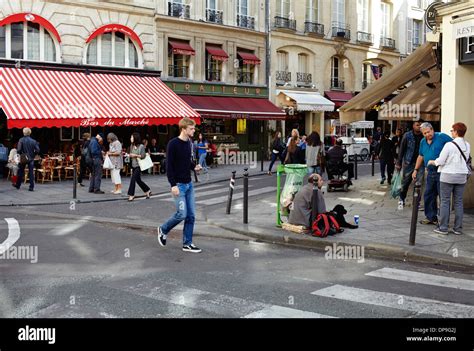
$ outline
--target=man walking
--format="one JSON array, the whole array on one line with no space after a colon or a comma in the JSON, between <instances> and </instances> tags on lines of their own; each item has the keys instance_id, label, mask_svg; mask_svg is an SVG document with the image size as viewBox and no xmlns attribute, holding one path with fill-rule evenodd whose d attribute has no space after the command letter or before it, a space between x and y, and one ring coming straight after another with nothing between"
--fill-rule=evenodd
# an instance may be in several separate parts
<instances>
[{"instance_id":1,"label":"man walking","mask_svg":"<svg viewBox=\"0 0 474 351\"><path fill-rule=\"evenodd\" d=\"M427 170L426 185L424 195L425 219L420 221L421 224L431 224L438 225L438 207L437 200L440 193L440 174L437 167L429 163L429 161L437 159L446 143L450 142L454 139L443 133L435 132L431 124L429 123L422 123L421 128L424 137L420 144L419 155L417 159L415 169L412 176L415 181L418 172L423 163Z\"/></svg>"},{"instance_id":2,"label":"man walking","mask_svg":"<svg viewBox=\"0 0 474 351\"><path fill-rule=\"evenodd\" d=\"M103 133L99 133L95 138L91 138L89 146L89 152L91 153L92 161L92 172L90 184L89 189L89 193L104 194L104 192L100 190L103 168L103 155L102 148L100 144L103 143L104 136Z\"/></svg>"},{"instance_id":3,"label":"man walking","mask_svg":"<svg viewBox=\"0 0 474 351\"><path fill-rule=\"evenodd\" d=\"M190 174L192 170L199 171L202 169L200 165L196 165L195 158L193 152L193 144L191 140L195 132L195 122L188 118L184 118L179 123L180 136L169 141L167 152L167 174L168 180L171 186L171 190L176 206L176 212L168 221L158 228L158 240L161 247L166 245L167 236L171 230L184 220L183 241L183 245L182 250L186 252L199 253L203 251L195 246L192 242L195 219L195 200L193 184Z\"/></svg>"},{"instance_id":4,"label":"man walking","mask_svg":"<svg viewBox=\"0 0 474 351\"><path fill-rule=\"evenodd\" d=\"M24 128L23 133L24 137L19 140L18 144L17 151L20 156L20 162L17 181L13 186L20 190L20 188L24 178L25 172L25 167L28 166L29 176L29 191L34 191L34 159L36 155L40 151L38 142L31 137L31 128Z\"/></svg>"},{"instance_id":5,"label":"man walking","mask_svg":"<svg viewBox=\"0 0 474 351\"><path fill-rule=\"evenodd\" d=\"M414 122L412 131L406 133L403 137L401 143L396 167L398 171L402 170L402 186L398 206L398 210L403 210L409 187L413 178L413 173L419 153L419 149L422 138L423 140L423 135L421 131L421 122L419 121ZM416 182L421 182L425 168L422 165L417 172Z\"/></svg>"}]
</instances>

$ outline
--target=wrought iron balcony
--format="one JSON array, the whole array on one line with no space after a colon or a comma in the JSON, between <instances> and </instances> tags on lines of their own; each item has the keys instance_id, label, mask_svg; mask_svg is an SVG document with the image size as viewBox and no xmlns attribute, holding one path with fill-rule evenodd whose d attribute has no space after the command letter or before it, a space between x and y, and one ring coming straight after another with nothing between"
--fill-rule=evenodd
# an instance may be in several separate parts
<instances>
[{"instance_id":1,"label":"wrought iron balcony","mask_svg":"<svg viewBox=\"0 0 474 351\"><path fill-rule=\"evenodd\" d=\"M297 72L297 84L301 84L308 85L312 84L312 74L308 73L305 73Z\"/></svg>"},{"instance_id":2,"label":"wrought iron balcony","mask_svg":"<svg viewBox=\"0 0 474 351\"><path fill-rule=\"evenodd\" d=\"M190 5L183 4L170 2L168 4L168 14L169 16L187 19L191 18L190 17Z\"/></svg>"},{"instance_id":3,"label":"wrought iron balcony","mask_svg":"<svg viewBox=\"0 0 474 351\"><path fill-rule=\"evenodd\" d=\"M283 71L277 71L276 74L276 80L277 82L281 82L285 83L287 82L291 82L291 72Z\"/></svg>"},{"instance_id":4,"label":"wrought iron balcony","mask_svg":"<svg viewBox=\"0 0 474 351\"><path fill-rule=\"evenodd\" d=\"M222 73L222 71L220 70L206 70L206 80L209 81L221 81Z\"/></svg>"},{"instance_id":5,"label":"wrought iron balcony","mask_svg":"<svg viewBox=\"0 0 474 351\"><path fill-rule=\"evenodd\" d=\"M322 24L311 22L305 22L305 33L310 34L312 34L320 36L325 36L324 27L324 25Z\"/></svg>"},{"instance_id":6,"label":"wrought iron balcony","mask_svg":"<svg viewBox=\"0 0 474 351\"><path fill-rule=\"evenodd\" d=\"M243 70L238 70L237 73L237 82L240 84L253 84L253 75L251 72L241 71Z\"/></svg>"},{"instance_id":7,"label":"wrought iron balcony","mask_svg":"<svg viewBox=\"0 0 474 351\"><path fill-rule=\"evenodd\" d=\"M373 45L373 36L372 34L360 31L358 31L357 34L357 41L360 43Z\"/></svg>"},{"instance_id":8,"label":"wrought iron balcony","mask_svg":"<svg viewBox=\"0 0 474 351\"><path fill-rule=\"evenodd\" d=\"M223 24L223 11L220 11L211 9L207 9L206 12L206 21L209 22L220 24Z\"/></svg>"},{"instance_id":9,"label":"wrought iron balcony","mask_svg":"<svg viewBox=\"0 0 474 351\"><path fill-rule=\"evenodd\" d=\"M287 18L279 16L277 16L275 17L274 28L287 29L294 31L296 31L296 20L294 20Z\"/></svg>"},{"instance_id":10,"label":"wrought iron balcony","mask_svg":"<svg viewBox=\"0 0 474 351\"><path fill-rule=\"evenodd\" d=\"M381 40L380 46L383 48L391 49L395 49L395 41L394 39L382 37Z\"/></svg>"},{"instance_id":11,"label":"wrought iron balcony","mask_svg":"<svg viewBox=\"0 0 474 351\"><path fill-rule=\"evenodd\" d=\"M170 65L169 68L168 74L170 77L183 78L188 78L188 75L189 67L185 66L178 66Z\"/></svg>"},{"instance_id":12,"label":"wrought iron balcony","mask_svg":"<svg viewBox=\"0 0 474 351\"><path fill-rule=\"evenodd\" d=\"M237 26L240 27L254 30L255 28L255 18L250 16L242 15L238 15L237 18Z\"/></svg>"},{"instance_id":13,"label":"wrought iron balcony","mask_svg":"<svg viewBox=\"0 0 474 351\"><path fill-rule=\"evenodd\" d=\"M342 79L336 78L331 78L331 89L334 90L344 90L344 81Z\"/></svg>"},{"instance_id":14,"label":"wrought iron balcony","mask_svg":"<svg viewBox=\"0 0 474 351\"><path fill-rule=\"evenodd\" d=\"M332 37L335 38L340 38L344 40L349 40L350 42L351 36L351 32L349 26L342 24L337 23L333 23L332 28Z\"/></svg>"}]
</instances>

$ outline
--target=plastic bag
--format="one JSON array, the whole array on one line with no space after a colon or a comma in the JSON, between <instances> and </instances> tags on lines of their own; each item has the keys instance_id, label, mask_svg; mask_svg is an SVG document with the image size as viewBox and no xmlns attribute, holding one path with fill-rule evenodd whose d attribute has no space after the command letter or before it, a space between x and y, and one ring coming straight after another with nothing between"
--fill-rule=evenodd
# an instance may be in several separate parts
<instances>
[{"instance_id":1,"label":"plastic bag","mask_svg":"<svg viewBox=\"0 0 474 351\"><path fill-rule=\"evenodd\" d=\"M401 193L402 183L402 173L401 175L400 171L396 171L394 174L392 181L391 192L391 197L395 199L399 197Z\"/></svg>"},{"instance_id":2,"label":"plastic bag","mask_svg":"<svg viewBox=\"0 0 474 351\"><path fill-rule=\"evenodd\" d=\"M286 180L281 196L280 200L282 211L282 215L288 215L288 208L293 202L295 196L298 191L302 188L304 179L307 174L307 165L285 165Z\"/></svg>"},{"instance_id":3,"label":"plastic bag","mask_svg":"<svg viewBox=\"0 0 474 351\"><path fill-rule=\"evenodd\" d=\"M103 169L109 170L113 170L115 168L109 156L106 156L103 164Z\"/></svg>"}]
</instances>

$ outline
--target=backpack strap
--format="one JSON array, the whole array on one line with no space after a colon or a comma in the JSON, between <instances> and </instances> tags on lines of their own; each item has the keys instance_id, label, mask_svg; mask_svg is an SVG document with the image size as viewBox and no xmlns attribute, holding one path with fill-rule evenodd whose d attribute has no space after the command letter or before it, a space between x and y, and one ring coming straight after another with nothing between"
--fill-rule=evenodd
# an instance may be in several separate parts
<instances>
[{"instance_id":1,"label":"backpack strap","mask_svg":"<svg viewBox=\"0 0 474 351\"><path fill-rule=\"evenodd\" d=\"M466 163L467 163L467 161L466 157L460 147L456 142L452 141L453 144L457 147L461 154L461 155Z\"/></svg>"}]
</instances>

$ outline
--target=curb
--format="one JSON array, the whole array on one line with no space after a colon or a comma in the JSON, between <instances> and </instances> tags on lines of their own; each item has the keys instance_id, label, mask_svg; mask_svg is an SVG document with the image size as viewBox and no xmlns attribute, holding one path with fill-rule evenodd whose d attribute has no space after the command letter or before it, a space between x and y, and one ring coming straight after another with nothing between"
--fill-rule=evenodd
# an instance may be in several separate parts
<instances>
[{"instance_id":1,"label":"curb","mask_svg":"<svg viewBox=\"0 0 474 351\"><path fill-rule=\"evenodd\" d=\"M338 241L315 240L309 237L297 234L292 235L283 233L281 237L276 235L256 233L249 230L238 229L221 224L207 219L208 223L225 230L249 236L261 241L273 244L292 246L307 249L313 249L319 251L325 251L326 247L335 245L342 247L364 246L365 254L368 257L372 257L406 262L430 264L440 266L459 269L474 273L474 260L462 258L455 259L448 255L436 253L429 253L425 251L416 249L408 250L402 247L377 243L365 245L361 244Z\"/></svg>"}]
</instances>

